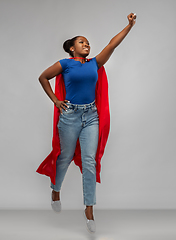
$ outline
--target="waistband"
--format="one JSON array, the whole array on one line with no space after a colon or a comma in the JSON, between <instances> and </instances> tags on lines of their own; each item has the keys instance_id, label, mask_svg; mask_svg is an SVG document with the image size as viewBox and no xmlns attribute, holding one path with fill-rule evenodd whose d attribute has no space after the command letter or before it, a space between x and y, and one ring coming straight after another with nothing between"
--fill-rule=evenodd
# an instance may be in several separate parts
<instances>
[{"instance_id":1,"label":"waistband","mask_svg":"<svg viewBox=\"0 0 176 240\"><path fill-rule=\"evenodd\" d=\"M90 109L94 107L95 107L95 99L92 103L86 104L80 105L82 104L74 104L67 102L69 103L65 103L69 106L69 109L75 109L73 110L81 109L85 110L86 109Z\"/></svg>"}]
</instances>

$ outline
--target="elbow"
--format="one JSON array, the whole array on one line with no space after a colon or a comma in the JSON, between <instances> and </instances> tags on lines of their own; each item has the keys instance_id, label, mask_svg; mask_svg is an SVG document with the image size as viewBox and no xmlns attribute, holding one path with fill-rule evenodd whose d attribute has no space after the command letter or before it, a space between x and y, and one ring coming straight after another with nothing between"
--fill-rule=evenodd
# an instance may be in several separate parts
<instances>
[{"instance_id":1,"label":"elbow","mask_svg":"<svg viewBox=\"0 0 176 240\"><path fill-rule=\"evenodd\" d=\"M49 78L48 79L45 73L42 73L38 78L39 82L42 83L46 81L47 80L48 82Z\"/></svg>"},{"instance_id":2,"label":"elbow","mask_svg":"<svg viewBox=\"0 0 176 240\"><path fill-rule=\"evenodd\" d=\"M43 80L43 79L42 75L40 75L38 79L41 84Z\"/></svg>"}]
</instances>

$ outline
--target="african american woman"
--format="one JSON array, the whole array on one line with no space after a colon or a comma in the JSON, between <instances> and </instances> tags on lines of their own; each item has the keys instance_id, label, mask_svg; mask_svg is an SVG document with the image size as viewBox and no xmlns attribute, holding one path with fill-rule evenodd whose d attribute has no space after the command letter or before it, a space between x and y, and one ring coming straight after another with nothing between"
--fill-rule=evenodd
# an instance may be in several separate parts
<instances>
[{"instance_id":1,"label":"african american woman","mask_svg":"<svg viewBox=\"0 0 176 240\"><path fill-rule=\"evenodd\" d=\"M100 182L100 162L108 137L110 120L109 117L109 110L108 95L107 80L103 65L107 62L113 52L126 36L134 25L136 21L136 15L132 13L127 16L129 23L122 31L112 38L107 46L96 56L90 59L87 58L90 52L90 43L84 36L77 36L66 41L63 45L64 50L72 57L58 61L48 68L40 75L39 80L43 88L54 104L53 150L43 162L42 162L37 170L38 173L48 175L51 179L51 186L52 190L51 197L51 204L52 208L56 213L61 211L60 191L63 181L68 168L72 160L79 166L82 173L83 187L83 196L85 208L84 215L89 232L94 233L96 229L93 211L93 207L96 203L96 182ZM56 76L55 93L53 91L48 81Z\"/></svg>"}]
</instances>

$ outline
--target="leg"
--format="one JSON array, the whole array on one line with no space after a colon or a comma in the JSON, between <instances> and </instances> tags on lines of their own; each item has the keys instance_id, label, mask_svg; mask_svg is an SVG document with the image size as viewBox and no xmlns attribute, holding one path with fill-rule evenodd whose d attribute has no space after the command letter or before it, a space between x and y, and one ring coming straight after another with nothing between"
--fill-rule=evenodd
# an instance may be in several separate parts
<instances>
[{"instance_id":1,"label":"leg","mask_svg":"<svg viewBox=\"0 0 176 240\"><path fill-rule=\"evenodd\" d=\"M63 116L60 116L60 120L58 124L59 134L60 139L61 153L58 158L56 164L56 183L54 186L51 182L51 188L54 190L52 194L53 201L60 200L59 191L60 193L61 186L68 168L70 164L73 157L76 145L77 140L79 135L80 129L78 125L75 126L74 122L72 120L72 114L70 114L64 113Z\"/></svg>"},{"instance_id":2,"label":"leg","mask_svg":"<svg viewBox=\"0 0 176 240\"><path fill-rule=\"evenodd\" d=\"M93 208L92 206L96 204L96 163L95 158L97 149L98 141L98 130L99 130L97 113L93 112L90 109L86 116L86 119L85 124L81 132L79 137L81 149L82 164L83 176L83 187L84 203L87 207L85 212L88 219L93 219Z\"/></svg>"}]
</instances>

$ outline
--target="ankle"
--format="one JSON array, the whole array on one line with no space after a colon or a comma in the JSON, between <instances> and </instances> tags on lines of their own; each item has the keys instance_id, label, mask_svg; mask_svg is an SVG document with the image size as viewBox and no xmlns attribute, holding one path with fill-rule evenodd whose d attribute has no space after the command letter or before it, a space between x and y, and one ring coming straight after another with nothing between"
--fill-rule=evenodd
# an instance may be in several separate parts
<instances>
[{"instance_id":1,"label":"ankle","mask_svg":"<svg viewBox=\"0 0 176 240\"><path fill-rule=\"evenodd\" d=\"M59 201L60 199L60 192L57 192L53 190L52 193L52 200L55 201Z\"/></svg>"},{"instance_id":2,"label":"ankle","mask_svg":"<svg viewBox=\"0 0 176 240\"><path fill-rule=\"evenodd\" d=\"M85 212L87 219L92 220L94 220L93 211L93 206L86 206Z\"/></svg>"}]
</instances>

